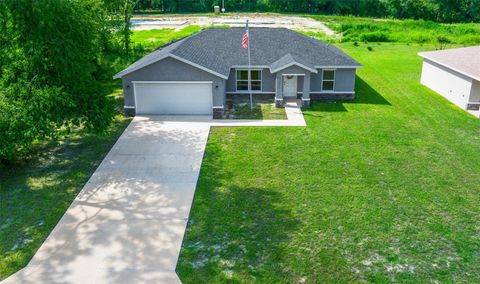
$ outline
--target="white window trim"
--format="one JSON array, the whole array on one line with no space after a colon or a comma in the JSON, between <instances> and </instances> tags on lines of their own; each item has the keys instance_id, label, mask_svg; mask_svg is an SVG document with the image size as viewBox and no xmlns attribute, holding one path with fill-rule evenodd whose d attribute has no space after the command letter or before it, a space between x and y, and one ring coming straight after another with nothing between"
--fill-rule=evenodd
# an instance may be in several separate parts
<instances>
[{"instance_id":1,"label":"white window trim","mask_svg":"<svg viewBox=\"0 0 480 284\"><path fill-rule=\"evenodd\" d=\"M322 69L322 79L321 88L322 92L334 92L335 90L336 73L336 69ZM333 80L326 80L324 78L324 72L327 71L333 71L334 73ZM333 81L333 86L332 90L324 90L323 85L323 84L325 81L327 82L331 82Z\"/></svg>"},{"instance_id":2,"label":"white window trim","mask_svg":"<svg viewBox=\"0 0 480 284\"><path fill-rule=\"evenodd\" d=\"M247 73L249 69L239 68L241 69L235 69L235 90L237 93L246 92L250 92L251 88L251 82L252 82L251 78L249 78L246 80L239 80L242 81L247 81L248 83L248 89L246 90L238 90L238 79L237 72L240 71L247 71ZM258 80L252 80L255 81L260 81L260 90L252 90L252 92L261 92L262 90L263 85L262 82L262 69L250 69L250 71L259 71L260 73L260 79Z\"/></svg>"}]
</instances>

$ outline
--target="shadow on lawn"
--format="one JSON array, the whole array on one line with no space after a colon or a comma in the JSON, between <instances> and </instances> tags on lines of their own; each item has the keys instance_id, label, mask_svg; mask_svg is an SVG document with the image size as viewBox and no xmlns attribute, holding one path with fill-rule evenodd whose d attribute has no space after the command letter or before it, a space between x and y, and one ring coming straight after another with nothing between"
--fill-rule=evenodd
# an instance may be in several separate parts
<instances>
[{"instance_id":1,"label":"shadow on lawn","mask_svg":"<svg viewBox=\"0 0 480 284\"><path fill-rule=\"evenodd\" d=\"M321 102L313 103L312 109L316 111L329 112L344 112L348 110L344 105L353 104L357 104L380 105L391 106L391 103L387 100L379 93L365 81L360 77L356 75L356 81L355 88L356 92L355 99L352 101Z\"/></svg>"},{"instance_id":2,"label":"shadow on lawn","mask_svg":"<svg viewBox=\"0 0 480 284\"><path fill-rule=\"evenodd\" d=\"M262 179L251 175L250 187L244 187L235 182L235 174L228 171L222 163L222 150L217 141L209 141L207 153L203 162L201 174L197 188L189 223L183 243L182 250L176 269L183 283L207 283L216 282L241 283L250 281L267 282L273 279L291 279L292 275L283 265L288 254L286 250L287 244L291 237L291 233L297 229L300 221L294 217L291 211L280 206L285 201L282 197L280 192L268 186L263 185Z\"/></svg>"},{"instance_id":3,"label":"shadow on lawn","mask_svg":"<svg viewBox=\"0 0 480 284\"><path fill-rule=\"evenodd\" d=\"M84 134L79 132L80 137L71 137L63 139L62 143L52 142L40 145L35 150L31 157L0 169L0 224L0 239L4 243L0 248L0 259L4 260L5 270L0 272L0 279L25 266L36 251L52 230L74 198L84 185L123 130L128 125L129 119L121 122L113 122L108 134L102 135ZM8 260L11 254L15 254L14 260Z\"/></svg>"},{"instance_id":4,"label":"shadow on lawn","mask_svg":"<svg viewBox=\"0 0 480 284\"><path fill-rule=\"evenodd\" d=\"M379 105L386 105L391 106L391 103L387 100L364 80L361 77L357 76L356 79L356 99L352 102L350 103L368 104Z\"/></svg>"}]
</instances>

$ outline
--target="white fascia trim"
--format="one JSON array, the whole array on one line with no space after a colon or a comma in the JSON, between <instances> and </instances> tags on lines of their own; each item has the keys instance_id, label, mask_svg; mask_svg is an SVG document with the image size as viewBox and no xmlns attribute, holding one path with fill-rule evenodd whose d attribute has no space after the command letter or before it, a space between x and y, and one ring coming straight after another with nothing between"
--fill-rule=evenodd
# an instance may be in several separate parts
<instances>
[{"instance_id":1,"label":"white fascia trim","mask_svg":"<svg viewBox=\"0 0 480 284\"><path fill-rule=\"evenodd\" d=\"M124 105L124 109L135 109L135 106L128 106Z\"/></svg>"},{"instance_id":2,"label":"white fascia trim","mask_svg":"<svg viewBox=\"0 0 480 284\"><path fill-rule=\"evenodd\" d=\"M151 62L145 63L138 66L130 70L124 70L114 75L113 79L121 78L126 75L136 71L142 68L157 62L162 60L168 57L168 55L166 55L161 57L160 57Z\"/></svg>"},{"instance_id":3,"label":"white fascia trim","mask_svg":"<svg viewBox=\"0 0 480 284\"><path fill-rule=\"evenodd\" d=\"M214 106L211 108L216 109L223 109L224 107L224 105L220 105L222 106Z\"/></svg>"},{"instance_id":4,"label":"white fascia trim","mask_svg":"<svg viewBox=\"0 0 480 284\"><path fill-rule=\"evenodd\" d=\"M172 54L169 54L169 57L173 58L190 65L198 68L205 71L215 75L226 80L228 79L228 77L202 66L187 60Z\"/></svg>"},{"instance_id":5,"label":"white fascia trim","mask_svg":"<svg viewBox=\"0 0 480 284\"><path fill-rule=\"evenodd\" d=\"M305 76L305 74L282 74L282 76Z\"/></svg>"},{"instance_id":6,"label":"white fascia trim","mask_svg":"<svg viewBox=\"0 0 480 284\"><path fill-rule=\"evenodd\" d=\"M281 70L283 70L294 65L296 65L309 71L313 73L318 73L318 70L314 69L311 68L297 62L291 62L290 64L284 65L274 70L273 71L270 67L270 72L273 73L275 73Z\"/></svg>"},{"instance_id":7,"label":"white fascia trim","mask_svg":"<svg viewBox=\"0 0 480 284\"><path fill-rule=\"evenodd\" d=\"M363 68L363 66L315 66L316 69L358 69Z\"/></svg>"},{"instance_id":8,"label":"white fascia trim","mask_svg":"<svg viewBox=\"0 0 480 284\"><path fill-rule=\"evenodd\" d=\"M133 84L139 84L137 83L144 84L169 84L173 83L178 84L176 83L189 84L211 84L214 82L210 81L132 81Z\"/></svg>"},{"instance_id":9,"label":"white fascia trim","mask_svg":"<svg viewBox=\"0 0 480 284\"><path fill-rule=\"evenodd\" d=\"M317 92L319 91L313 91L315 92L310 92L310 94L355 94L355 92L349 92L333 91L323 91Z\"/></svg>"},{"instance_id":10,"label":"white fascia trim","mask_svg":"<svg viewBox=\"0 0 480 284\"><path fill-rule=\"evenodd\" d=\"M480 81L480 77L474 76L458 69L450 66L437 60L432 59L425 55L421 53L418 53L418 55L425 59L445 67L454 71L475 80Z\"/></svg>"}]
</instances>

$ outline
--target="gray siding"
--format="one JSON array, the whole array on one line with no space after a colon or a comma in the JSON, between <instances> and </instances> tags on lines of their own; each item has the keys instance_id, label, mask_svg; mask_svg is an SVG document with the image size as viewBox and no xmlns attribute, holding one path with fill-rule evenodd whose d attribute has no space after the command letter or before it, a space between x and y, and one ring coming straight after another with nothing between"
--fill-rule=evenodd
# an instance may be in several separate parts
<instances>
[{"instance_id":1,"label":"gray siding","mask_svg":"<svg viewBox=\"0 0 480 284\"><path fill-rule=\"evenodd\" d=\"M322 69L318 69L318 73L312 73L311 76L311 86L310 88L311 92L320 92L322 87Z\"/></svg>"},{"instance_id":2,"label":"gray siding","mask_svg":"<svg viewBox=\"0 0 480 284\"><path fill-rule=\"evenodd\" d=\"M355 79L356 69L337 69L335 75L335 87L334 91L337 92L354 92L355 90Z\"/></svg>"},{"instance_id":3,"label":"gray siding","mask_svg":"<svg viewBox=\"0 0 480 284\"><path fill-rule=\"evenodd\" d=\"M282 70L280 70L276 73L285 74L305 74L307 72L311 72L307 70L295 65L288 67Z\"/></svg>"},{"instance_id":4,"label":"gray siding","mask_svg":"<svg viewBox=\"0 0 480 284\"><path fill-rule=\"evenodd\" d=\"M303 92L304 76L298 76L297 79L297 92Z\"/></svg>"},{"instance_id":5,"label":"gray siding","mask_svg":"<svg viewBox=\"0 0 480 284\"><path fill-rule=\"evenodd\" d=\"M335 87L334 92L355 92L355 81L356 69L352 68L353 69L345 69L336 69L335 78ZM311 73L311 92L322 92L322 69L319 69L319 71L317 74Z\"/></svg>"},{"instance_id":6,"label":"gray siding","mask_svg":"<svg viewBox=\"0 0 480 284\"><path fill-rule=\"evenodd\" d=\"M219 106L224 105L226 85L226 80L203 70L197 68L185 63L172 58L166 58L158 62L152 64L126 75L122 79L125 102L125 106L134 106L133 86L132 81L212 81L213 106Z\"/></svg>"},{"instance_id":7,"label":"gray siding","mask_svg":"<svg viewBox=\"0 0 480 284\"><path fill-rule=\"evenodd\" d=\"M275 74L271 74L269 69L262 69L262 92L275 92ZM226 89L228 93L236 92L236 68L231 68L229 76L226 85ZM241 68L239 69L243 69L245 68Z\"/></svg>"},{"instance_id":8,"label":"gray siding","mask_svg":"<svg viewBox=\"0 0 480 284\"><path fill-rule=\"evenodd\" d=\"M262 92L270 92L274 93L275 91L275 84L276 78L275 74L270 73L270 70L268 69L263 69L262 74Z\"/></svg>"}]
</instances>

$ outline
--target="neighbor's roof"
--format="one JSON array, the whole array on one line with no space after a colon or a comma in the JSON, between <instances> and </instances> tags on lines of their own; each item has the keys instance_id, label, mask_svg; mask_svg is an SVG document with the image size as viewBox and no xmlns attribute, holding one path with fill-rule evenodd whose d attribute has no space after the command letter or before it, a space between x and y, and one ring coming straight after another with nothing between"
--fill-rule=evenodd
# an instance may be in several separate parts
<instances>
[{"instance_id":1,"label":"neighbor's roof","mask_svg":"<svg viewBox=\"0 0 480 284\"><path fill-rule=\"evenodd\" d=\"M420 56L441 65L460 73L465 75L476 80L480 80L480 46L474 46L470 47L452 49L419 53Z\"/></svg>"},{"instance_id":2,"label":"neighbor's roof","mask_svg":"<svg viewBox=\"0 0 480 284\"><path fill-rule=\"evenodd\" d=\"M252 66L263 66L268 67L274 72L295 64L310 70L325 67L347 67L360 68L360 64L335 46L284 28L250 28L250 39L251 61ZM127 74L165 58L172 57L206 70L223 78L227 79L231 68L235 66L248 66L247 50L242 48L241 43L245 28L210 28L160 48L142 58L114 76L114 78L120 78Z\"/></svg>"}]
</instances>

